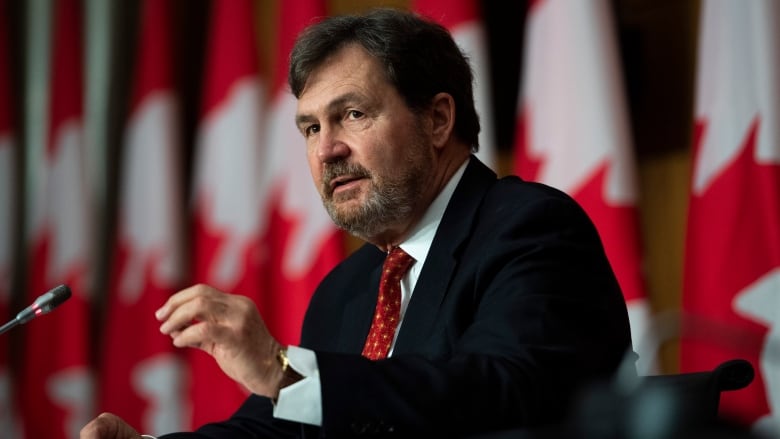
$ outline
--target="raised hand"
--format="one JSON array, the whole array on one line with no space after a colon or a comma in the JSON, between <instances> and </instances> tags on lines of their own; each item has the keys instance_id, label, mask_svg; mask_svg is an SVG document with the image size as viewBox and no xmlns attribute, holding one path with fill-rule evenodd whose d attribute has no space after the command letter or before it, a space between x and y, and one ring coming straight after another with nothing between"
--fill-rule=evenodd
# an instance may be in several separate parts
<instances>
[{"instance_id":1,"label":"raised hand","mask_svg":"<svg viewBox=\"0 0 780 439\"><path fill-rule=\"evenodd\" d=\"M227 375L247 388L251 392L273 398L277 397L283 373L277 357L282 346L271 336L254 303L248 297L225 293L207 285L199 284L183 290L171 296L155 314L158 320L162 322L160 331L171 336L175 346L180 347L190 346L200 348L214 357L220 367Z\"/></svg>"}]
</instances>

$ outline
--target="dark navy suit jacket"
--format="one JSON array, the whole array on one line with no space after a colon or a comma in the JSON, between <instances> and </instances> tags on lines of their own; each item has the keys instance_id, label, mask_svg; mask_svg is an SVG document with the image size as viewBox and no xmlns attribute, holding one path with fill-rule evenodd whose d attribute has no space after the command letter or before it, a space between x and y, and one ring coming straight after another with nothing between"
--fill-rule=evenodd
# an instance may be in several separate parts
<instances>
[{"instance_id":1,"label":"dark navy suit jacket","mask_svg":"<svg viewBox=\"0 0 780 439\"><path fill-rule=\"evenodd\" d=\"M556 189L510 177L500 179L473 156L447 207L413 293L390 359L373 362L359 356L371 323L384 253L372 245L365 245L336 267L322 282L310 301L303 328L301 346L315 350L320 373L324 424L319 428L273 419L269 399L252 395L230 420L202 427L196 434L170 435L165 438L312 437L389 436L408 437L424 434L440 437L464 436L484 431L545 425L560 420L584 384L611 376L632 346L625 303L595 229L588 217L572 199Z\"/></svg>"}]
</instances>

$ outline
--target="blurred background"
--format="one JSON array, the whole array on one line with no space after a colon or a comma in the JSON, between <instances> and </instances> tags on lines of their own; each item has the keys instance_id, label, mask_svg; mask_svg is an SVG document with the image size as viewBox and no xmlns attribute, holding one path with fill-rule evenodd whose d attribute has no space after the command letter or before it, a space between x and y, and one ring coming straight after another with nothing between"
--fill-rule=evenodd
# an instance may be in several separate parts
<instances>
[{"instance_id":1,"label":"blurred background","mask_svg":"<svg viewBox=\"0 0 780 439\"><path fill-rule=\"evenodd\" d=\"M99 411L114 411L148 434L173 431L228 416L246 395L204 353L175 349L158 332L153 313L172 292L199 281L254 298L272 331L283 343L296 343L306 303L323 274L362 243L333 228L312 185L304 155L305 147L293 124L295 101L286 91L287 55L298 31L321 16L360 12L380 5L415 10L446 25L473 63L482 128L479 157L501 175L514 174L553 185L573 195L594 219L627 300L641 373L671 373L711 369L729 358L748 358L760 374L750 388L724 400L722 408L744 423L771 429L780 400L780 383L767 372L777 365L773 347L780 289L780 75L780 10L774 1L683 0L501 1L213 0L0 0L0 313L9 319L45 291L65 282L74 295L61 309L0 336L0 432L1 437L77 437L78 429Z\"/></svg>"}]
</instances>

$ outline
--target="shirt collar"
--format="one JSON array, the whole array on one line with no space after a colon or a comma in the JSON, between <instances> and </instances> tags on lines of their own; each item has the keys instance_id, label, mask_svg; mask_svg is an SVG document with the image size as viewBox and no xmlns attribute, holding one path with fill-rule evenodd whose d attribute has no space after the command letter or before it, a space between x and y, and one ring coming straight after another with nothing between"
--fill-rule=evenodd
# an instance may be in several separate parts
<instances>
[{"instance_id":1,"label":"shirt collar","mask_svg":"<svg viewBox=\"0 0 780 439\"><path fill-rule=\"evenodd\" d=\"M468 158L452 176L442 190L430 205L419 222L414 226L406 240L399 245L404 251L415 259L415 265L421 267L425 260L429 251L437 229L449 202L464 172L469 160Z\"/></svg>"}]
</instances>

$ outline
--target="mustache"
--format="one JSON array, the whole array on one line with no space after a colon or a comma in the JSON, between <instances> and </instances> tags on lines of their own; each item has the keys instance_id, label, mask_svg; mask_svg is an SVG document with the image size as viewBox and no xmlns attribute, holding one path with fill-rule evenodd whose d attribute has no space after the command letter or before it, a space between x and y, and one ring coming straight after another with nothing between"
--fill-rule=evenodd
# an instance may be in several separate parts
<instances>
[{"instance_id":1,"label":"mustache","mask_svg":"<svg viewBox=\"0 0 780 439\"><path fill-rule=\"evenodd\" d=\"M345 175L356 178L371 178L371 172L357 163L351 163L344 161L335 162L326 164L323 170L323 177L322 181L323 189L323 193L328 196L332 195L333 189L332 180Z\"/></svg>"}]
</instances>

